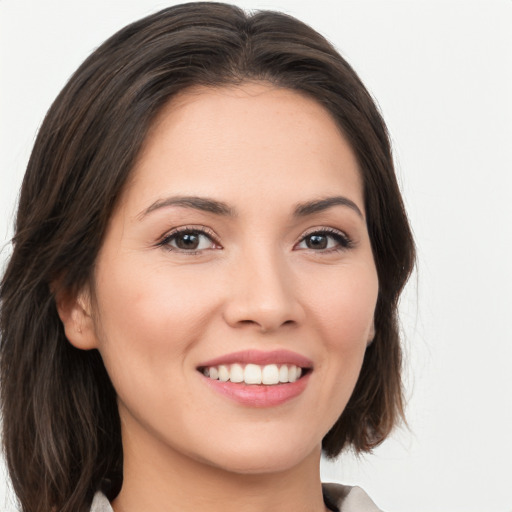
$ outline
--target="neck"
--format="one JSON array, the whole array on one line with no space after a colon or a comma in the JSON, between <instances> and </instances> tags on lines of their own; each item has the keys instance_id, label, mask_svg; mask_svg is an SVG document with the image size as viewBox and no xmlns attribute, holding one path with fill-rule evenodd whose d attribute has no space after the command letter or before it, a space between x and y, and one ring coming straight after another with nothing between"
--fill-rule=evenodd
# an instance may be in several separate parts
<instances>
[{"instance_id":1,"label":"neck","mask_svg":"<svg viewBox=\"0 0 512 512\"><path fill-rule=\"evenodd\" d=\"M319 473L320 447L316 449L296 466L278 471L249 474L229 471L191 458L170 449L162 450L160 446L153 449L140 443L140 437L136 446L130 446L129 440L123 439L124 449L124 476L122 490L112 504L115 512L131 512L145 510L152 512L190 512L200 510L215 512L320 512L325 512Z\"/></svg>"}]
</instances>

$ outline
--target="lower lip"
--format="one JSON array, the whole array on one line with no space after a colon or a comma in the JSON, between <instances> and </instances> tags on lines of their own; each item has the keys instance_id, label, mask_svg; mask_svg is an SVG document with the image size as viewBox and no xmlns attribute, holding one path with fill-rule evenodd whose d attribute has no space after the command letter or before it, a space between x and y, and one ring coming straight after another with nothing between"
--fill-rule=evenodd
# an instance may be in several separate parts
<instances>
[{"instance_id":1,"label":"lower lip","mask_svg":"<svg viewBox=\"0 0 512 512\"><path fill-rule=\"evenodd\" d=\"M218 380L210 379L208 377L202 376L205 381L213 390L226 397L245 406L256 407L271 407L280 405L300 395L305 389L309 380L310 372L293 383L278 384L274 385L249 385L242 383L223 382Z\"/></svg>"}]
</instances>

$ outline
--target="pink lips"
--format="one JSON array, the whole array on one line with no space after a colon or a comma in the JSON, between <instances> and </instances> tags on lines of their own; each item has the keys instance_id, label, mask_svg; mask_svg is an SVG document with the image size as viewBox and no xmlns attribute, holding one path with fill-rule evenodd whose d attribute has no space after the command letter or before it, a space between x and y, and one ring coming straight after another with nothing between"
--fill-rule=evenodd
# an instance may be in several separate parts
<instances>
[{"instance_id":1,"label":"pink lips","mask_svg":"<svg viewBox=\"0 0 512 512\"><path fill-rule=\"evenodd\" d=\"M212 390L242 405L252 407L271 407L280 405L300 395L305 389L309 381L311 371L309 371L295 382L271 385L249 385L242 383L223 382L211 379L201 374L204 381ZM198 369L208 367L238 363L245 364L251 363L260 365L273 364L292 364L312 371L313 364L311 360L294 352L282 350L268 352L249 350L229 354L206 361L198 366Z\"/></svg>"},{"instance_id":2,"label":"pink lips","mask_svg":"<svg viewBox=\"0 0 512 512\"><path fill-rule=\"evenodd\" d=\"M205 362L199 365L199 367L206 367L238 363L245 364L251 363L260 365L273 364L291 364L305 368L312 368L313 364L311 360L301 355L291 351L285 350L279 350L267 352L255 350L247 350L233 353L218 357Z\"/></svg>"}]
</instances>

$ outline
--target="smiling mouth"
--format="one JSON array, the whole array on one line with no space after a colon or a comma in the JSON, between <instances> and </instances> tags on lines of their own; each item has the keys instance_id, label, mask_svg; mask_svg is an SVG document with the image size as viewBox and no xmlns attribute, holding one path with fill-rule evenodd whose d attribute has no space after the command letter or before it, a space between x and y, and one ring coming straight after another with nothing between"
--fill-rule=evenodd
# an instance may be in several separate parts
<instances>
[{"instance_id":1,"label":"smiling mouth","mask_svg":"<svg viewBox=\"0 0 512 512\"><path fill-rule=\"evenodd\" d=\"M291 383L295 382L308 373L310 369L291 364L270 364L264 365L235 363L231 364L203 367L197 368L204 376L212 380L217 380L223 382L239 383L249 385L264 385L268 386Z\"/></svg>"}]
</instances>

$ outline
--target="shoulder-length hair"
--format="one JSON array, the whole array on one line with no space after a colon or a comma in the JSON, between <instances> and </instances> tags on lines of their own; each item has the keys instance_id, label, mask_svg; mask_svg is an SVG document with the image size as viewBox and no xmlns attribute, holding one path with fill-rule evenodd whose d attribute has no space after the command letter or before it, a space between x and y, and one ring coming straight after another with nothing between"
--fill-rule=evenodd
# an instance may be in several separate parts
<instances>
[{"instance_id":1,"label":"shoulder-length hair","mask_svg":"<svg viewBox=\"0 0 512 512\"><path fill-rule=\"evenodd\" d=\"M67 340L55 305L55 283L59 283L60 293L73 294L91 280L95 262L110 217L156 114L178 93L189 87L234 85L249 81L262 81L299 92L316 100L330 112L356 155L363 180L367 225L379 279L379 292L375 315L376 336L366 352L360 377L347 407L323 441L324 452L332 458L349 445L357 451L368 451L384 440L403 413L400 342L397 321L397 300L414 264L414 245L394 171L387 130L376 105L353 69L321 35L289 15L266 11L248 14L235 6L206 2L172 6L126 27L107 40L80 66L51 106L39 131L22 185L12 254L0 287L1 313L1 399L4 449L12 483L24 512L80 512L88 510L94 491L110 481L109 496L116 496L122 481L122 449L116 395L98 352L76 350Z\"/></svg>"}]
</instances>

